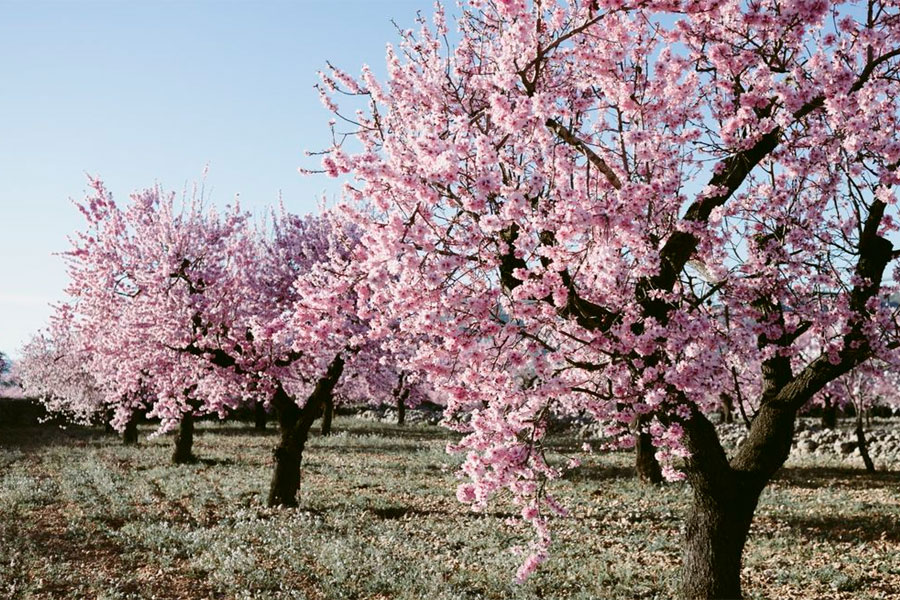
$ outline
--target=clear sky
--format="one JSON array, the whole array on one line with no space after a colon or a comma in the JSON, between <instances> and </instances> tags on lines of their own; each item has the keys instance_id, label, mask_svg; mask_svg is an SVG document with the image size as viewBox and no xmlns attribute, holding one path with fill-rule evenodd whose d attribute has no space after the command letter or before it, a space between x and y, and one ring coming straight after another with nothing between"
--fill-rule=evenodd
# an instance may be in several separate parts
<instances>
[{"instance_id":1,"label":"clear sky","mask_svg":"<svg viewBox=\"0 0 900 600\"><path fill-rule=\"evenodd\" d=\"M317 165L302 153L329 145L328 115L313 88L326 59L354 74L364 62L383 74L385 43L397 41L393 23L412 28L417 11L430 14L433 2L424 0L182 1L56 2L0 0L0 323L0 350L11 355L49 318L50 303L61 299L66 280L62 259L52 254L67 248L67 235L81 227L80 215L69 199L83 197L87 173L102 177L117 198L157 182L177 192L201 176L204 165L210 164L207 186L212 203L226 204L238 193L243 206L258 211L277 200L280 191L288 208L298 213L313 210L320 196L337 197L338 185L324 176L302 177L296 168Z\"/></svg>"}]
</instances>

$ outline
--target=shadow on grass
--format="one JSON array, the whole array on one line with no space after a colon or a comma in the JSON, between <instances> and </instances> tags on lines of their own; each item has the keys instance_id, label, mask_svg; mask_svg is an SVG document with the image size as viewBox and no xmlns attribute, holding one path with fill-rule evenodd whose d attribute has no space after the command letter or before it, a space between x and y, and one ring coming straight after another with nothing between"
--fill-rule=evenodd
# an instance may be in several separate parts
<instances>
[{"instance_id":1,"label":"shadow on grass","mask_svg":"<svg viewBox=\"0 0 900 600\"><path fill-rule=\"evenodd\" d=\"M235 460L230 458L209 458L199 457L195 462L196 464L200 464L207 467L214 466L232 466L237 464Z\"/></svg>"},{"instance_id":2,"label":"shadow on grass","mask_svg":"<svg viewBox=\"0 0 900 600\"><path fill-rule=\"evenodd\" d=\"M400 443L380 444L358 444L350 443L324 447L323 448L332 448L337 449L343 452L356 452L366 454L391 453L413 454L427 449L427 447L416 444L404 444Z\"/></svg>"},{"instance_id":3,"label":"shadow on grass","mask_svg":"<svg viewBox=\"0 0 900 600\"><path fill-rule=\"evenodd\" d=\"M388 507L367 508L366 511L383 520L395 520L408 517L413 518L445 519L449 517L459 518L460 516L473 518L486 517L501 519L508 519L515 516L513 513L501 511L487 511L481 512L465 511L461 514L451 512L446 510L432 509L422 509L406 506L390 506Z\"/></svg>"},{"instance_id":4,"label":"shadow on grass","mask_svg":"<svg viewBox=\"0 0 900 600\"><path fill-rule=\"evenodd\" d=\"M195 431L195 435L205 436L214 435L219 435L229 437L239 436L242 437L274 437L278 435L277 427L269 427L264 430L255 429L252 424L244 425L237 425L214 425L207 427L198 427Z\"/></svg>"},{"instance_id":5,"label":"shadow on grass","mask_svg":"<svg viewBox=\"0 0 900 600\"><path fill-rule=\"evenodd\" d=\"M824 487L850 489L874 489L885 488L900 489L900 472L892 471L878 471L870 473L861 468L839 467L784 467L777 473L774 481L796 487L810 489L816 489Z\"/></svg>"},{"instance_id":6,"label":"shadow on grass","mask_svg":"<svg viewBox=\"0 0 900 600\"><path fill-rule=\"evenodd\" d=\"M436 426L423 426L413 425L408 427L375 423L359 419L343 419L334 425L332 434L345 433L352 436L368 436L419 441L447 441L459 439L459 435L449 430ZM312 430L318 435L320 429L315 425Z\"/></svg>"},{"instance_id":7,"label":"shadow on grass","mask_svg":"<svg viewBox=\"0 0 900 600\"><path fill-rule=\"evenodd\" d=\"M64 429L56 425L48 425L17 428L0 428L0 448L25 450L37 448L60 446L70 446L105 445L116 442L117 434L105 431L102 427L68 426Z\"/></svg>"},{"instance_id":8,"label":"shadow on grass","mask_svg":"<svg viewBox=\"0 0 900 600\"><path fill-rule=\"evenodd\" d=\"M599 465L583 465L565 473L563 479L574 482L592 482L615 481L636 480L637 476L634 467L628 467L607 466Z\"/></svg>"},{"instance_id":9,"label":"shadow on grass","mask_svg":"<svg viewBox=\"0 0 900 600\"><path fill-rule=\"evenodd\" d=\"M862 515L811 515L780 517L779 521L788 524L794 532L805 537L831 543L845 541L851 541L855 543L883 540L895 543L900 542L900 524L895 515L872 514Z\"/></svg>"}]
</instances>

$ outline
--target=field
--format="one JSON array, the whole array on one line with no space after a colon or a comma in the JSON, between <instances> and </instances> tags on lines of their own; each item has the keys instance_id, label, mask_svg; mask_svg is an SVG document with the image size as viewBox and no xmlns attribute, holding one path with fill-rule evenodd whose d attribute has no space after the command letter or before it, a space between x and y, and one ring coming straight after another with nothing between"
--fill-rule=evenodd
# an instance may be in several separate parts
<instances>
[{"instance_id":1,"label":"field","mask_svg":"<svg viewBox=\"0 0 900 600\"><path fill-rule=\"evenodd\" d=\"M554 555L525 585L512 582L518 559L508 548L527 541L528 531L508 521L516 509L500 502L489 514L473 514L455 500L455 460L443 452L450 435L440 428L420 425L401 428L345 417L334 423L338 434L325 439L314 434L304 460L300 510L271 510L262 506L270 471L275 432L257 433L241 424L201 424L194 450L204 461L187 467L170 465L171 438L142 439L139 447L127 447L101 430L41 428L0 429L0 598L44 599L57 598L283 598L334 599L669 598L675 595L680 522L690 496L684 484L648 490L633 480L629 454L595 455L556 487L573 514L556 525ZM900 598L900 473L870 474L825 462L813 463L792 459L763 495L745 555L744 586L749 598ZM559 436L555 441L561 453L582 441Z\"/></svg>"}]
</instances>

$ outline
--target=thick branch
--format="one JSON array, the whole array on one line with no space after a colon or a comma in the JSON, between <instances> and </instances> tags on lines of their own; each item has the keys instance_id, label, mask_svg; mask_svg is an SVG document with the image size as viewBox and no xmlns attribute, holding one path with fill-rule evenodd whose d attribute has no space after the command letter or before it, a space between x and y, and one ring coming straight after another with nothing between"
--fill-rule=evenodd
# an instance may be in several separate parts
<instances>
[{"instance_id":1,"label":"thick branch","mask_svg":"<svg viewBox=\"0 0 900 600\"><path fill-rule=\"evenodd\" d=\"M606 178L613 188L617 189L621 189L622 183L616 174L603 159L597 154L584 142L578 138L567 128L558 121L554 119L548 119L545 124L565 142L576 149L584 155L594 167L598 169Z\"/></svg>"}]
</instances>

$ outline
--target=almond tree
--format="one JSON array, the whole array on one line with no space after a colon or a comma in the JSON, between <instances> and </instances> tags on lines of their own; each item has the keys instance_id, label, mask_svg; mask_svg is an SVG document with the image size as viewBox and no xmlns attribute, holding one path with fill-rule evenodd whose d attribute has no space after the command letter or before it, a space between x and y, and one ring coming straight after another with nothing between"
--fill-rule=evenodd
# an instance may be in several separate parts
<instances>
[{"instance_id":1,"label":"almond tree","mask_svg":"<svg viewBox=\"0 0 900 600\"><path fill-rule=\"evenodd\" d=\"M480 509L499 491L510 490L538 534L519 576L525 576L547 556L549 515L563 511L545 485L561 471L546 460L543 443L550 414L586 412L631 444L633 424L650 437L668 479L686 476L694 492L683 544L682 594L691 598L740 598L741 554L760 494L788 456L797 412L826 385L872 358L891 356L897 341L893 310L883 300L893 289L891 264L897 256L889 237L896 229L894 186L900 159L895 98L900 94L900 17L896 3L872 0L862 5L815 0L738 2L470 0L462 3L453 45L441 9L417 31L402 31L398 48L388 47L388 79L380 83L366 67L357 79L335 68L323 75L322 100L347 126L353 144L337 144L323 156L323 170L334 176L350 174L347 193L377 213L362 243L376 251L367 270L367 300L413 333L440 333L444 343L421 348L415 362L448 397L448 420L468 434L459 445L471 483L461 486L458 497ZM732 376L730 356L759 366L758 409L745 442L728 457L709 418ZM814 337L821 351L807 360L798 361L802 336ZM352 118L341 111L344 94L365 105Z\"/></svg>"},{"instance_id":2,"label":"almond tree","mask_svg":"<svg viewBox=\"0 0 900 600\"><path fill-rule=\"evenodd\" d=\"M262 398L275 409L282 439L274 451L275 465L268 501L270 505L296 506L302 456L311 426L333 402L333 392L345 371L366 377L365 365L381 356L379 345L366 342L367 323L356 311L354 254L359 238L357 227L338 210L304 218L276 210L267 227L253 225L250 215L234 205L222 213L206 207L198 194L180 200L156 187L133 194L126 205L117 204L100 181L93 180L93 193L80 205L88 226L73 239L73 249L67 254L71 284L68 289L76 305L79 332L91 352L93 373L103 382L110 404L150 386L154 393L145 397L147 416L161 418L160 432L180 425L180 440L189 440L193 414L215 414L222 418L235 408Z\"/></svg>"},{"instance_id":3,"label":"almond tree","mask_svg":"<svg viewBox=\"0 0 900 600\"><path fill-rule=\"evenodd\" d=\"M49 414L58 415L71 422L88 425L97 421L107 410L99 384L90 371L90 358L84 351L71 325L71 310L66 304L57 309L55 317L47 329L36 334L22 347L22 359L17 363L16 372L26 396L37 398Z\"/></svg>"}]
</instances>

